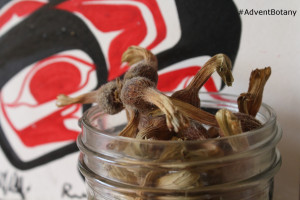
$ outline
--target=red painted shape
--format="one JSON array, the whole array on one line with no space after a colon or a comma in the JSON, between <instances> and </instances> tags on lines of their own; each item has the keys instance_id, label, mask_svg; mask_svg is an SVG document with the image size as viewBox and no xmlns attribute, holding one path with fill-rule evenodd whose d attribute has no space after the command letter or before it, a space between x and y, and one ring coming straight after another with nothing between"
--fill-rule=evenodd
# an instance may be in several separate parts
<instances>
[{"instance_id":1,"label":"red painted shape","mask_svg":"<svg viewBox=\"0 0 300 200\"><path fill-rule=\"evenodd\" d=\"M156 27L157 33L156 33L157 35L155 39L147 48L151 50L152 48L156 47L159 43L165 39L167 31L166 29L166 25L163 18L162 14L156 0L135 0L136 2L140 2L147 6L152 13L153 19L154 17L154 22Z\"/></svg>"},{"instance_id":2,"label":"red painted shape","mask_svg":"<svg viewBox=\"0 0 300 200\"><path fill-rule=\"evenodd\" d=\"M217 92L218 90L212 77L210 77L203 86L204 88L205 86L205 89L209 92Z\"/></svg>"},{"instance_id":3,"label":"red painted shape","mask_svg":"<svg viewBox=\"0 0 300 200\"><path fill-rule=\"evenodd\" d=\"M63 109L53 113L44 118L43 118L27 127L21 130L18 130L17 133L24 144L29 147L55 142L66 141L70 140L71 141L75 141L77 137L78 133L77 131L73 131L66 128L63 124L65 119L76 118L72 115L82 106L76 104L76 109L71 113L69 115L63 116L60 114L71 106L68 106Z\"/></svg>"},{"instance_id":4,"label":"red painted shape","mask_svg":"<svg viewBox=\"0 0 300 200\"><path fill-rule=\"evenodd\" d=\"M1 29L3 25L7 23L11 18L14 15L18 15L16 16L22 17L26 16L33 12L45 4L46 3L36 1L24 0L25 1L20 1L11 6L9 9L0 16L0 29Z\"/></svg>"},{"instance_id":5,"label":"red painted shape","mask_svg":"<svg viewBox=\"0 0 300 200\"><path fill-rule=\"evenodd\" d=\"M68 129L62 124L65 119L76 118L72 115L80 108L80 105L75 105L76 107L72 112L65 116L62 116L62 112L72 106L68 106L51 114L46 117L41 119L25 128L20 130L15 127L13 123L10 119L5 108L5 104L1 103L1 109L4 116L7 122L13 130L19 137L25 146L32 147L49 143L69 140L74 141L76 140L78 133L77 131L73 131ZM1 102L3 102L2 92L0 93ZM26 117L26 112L23 116Z\"/></svg>"},{"instance_id":6,"label":"red painted shape","mask_svg":"<svg viewBox=\"0 0 300 200\"><path fill-rule=\"evenodd\" d=\"M119 31L119 33L110 43L108 51L108 61L110 69L109 70L108 80L112 80L126 72L129 66L121 67L121 57L124 51L131 45L139 45L147 35L147 27L142 14L138 6L130 3L140 3L147 7L151 11L156 29L157 34L155 39L146 48L150 50L159 44L166 36L166 26L158 5L155 0L140 0L128 1L128 3L110 4L106 0L104 4L102 0L88 1L90 0L70 0L57 5L56 8L66 10L72 12L77 12L83 15L87 19L99 30L105 33L113 31Z\"/></svg>"},{"instance_id":7,"label":"red painted shape","mask_svg":"<svg viewBox=\"0 0 300 200\"><path fill-rule=\"evenodd\" d=\"M185 79L195 75L198 71L201 68L198 66L191 66L186 68L185 68L168 72L163 74L159 75L159 78L157 88L162 91L165 92L172 91L177 88L180 83Z\"/></svg>"},{"instance_id":8,"label":"red painted shape","mask_svg":"<svg viewBox=\"0 0 300 200\"><path fill-rule=\"evenodd\" d=\"M81 77L78 77L78 73L79 71L76 66L66 62L66 61L62 62L62 61L57 62L57 59L63 58L64 59L69 59L80 62L91 68L88 70L87 77L91 74L90 73L95 70L95 65L75 57L66 55L55 55L50 57L49 57L40 61L32 67L22 82L19 94L13 103L6 104L6 106L13 107L22 106L24 105L30 107L37 107L37 104L32 105L25 102L20 102L21 96L24 92L27 81L32 88L29 88L31 92L34 91L33 96L39 97L36 100L39 101L39 99L44 99L42 102L45 101L45 97L41 97L43 94L43 90L35 89L35 87L45 86L44 82L50 82L54 79L52 82L59 82L55 83L57 91L55 90L49 93L52 95L47 94L47 100L54 100L59 93L69 94L73 91L76 91L85 87L88 81L88 78L80 85L79 85ZM73 74L77 74L77 85L76 80L72 80L76 77L71 77L67 74L62 74L58 73L54 70L49 69L49 65L54 67L57 65L62 67L56 70L63 73L69 71L73 71ZM47 71L51 71L53 77L51 78L48 73L43 73L43 68L46 68ZM61 87L69 88L69 92L68 90L60 92L61 88L57 87L61 82ZM42 88L46 90L55 89L50 84L48 84L49 88ZM70 81L73 83L66 83L64 78L68 78L66 80ZM39 72L39 68L42 68L42 73ZM70 89L70 84L75 87ZM30 83L33 79L36 83ZM67 70L63 68L66 65ZM35 77L37 73L37 79ZM55 91L56 95L54 96ZM51 64L47 63L50 62Z\"/></svg>"},{"instance_id":9,"label":"red painted shape","mask_svg":"<svg viewBox=\"0 0 300 200\"><path fill-rule=\"evenodd\" d=\"M30 89L31 93L35 99L39 104L55 99L57 95L62 93L66 94L70 94L76 91L80 84L81 78L80 71L76 67L69 63L65 62L58 62L46 66L39 70L33 77L30 82Z\"/></svg>"},{"instance_id":10,"label":"red painted shape","mask_svg":"<svg viewBox=\"0 0 300 200\"><path fill-rule=\"evenodd\" d=\"M6 109L15 109L17 113L19 107L29 107L33 109L39 109L39 105L46 103L55 99L59 93L70 94L81 89L86 86L91 72L95 70L95 65L75 57L67 55L55 55L40 61L30 68L30 69L22 81L22 85L16 98L13 102L8 104L3 101L2 93L0 93L2 113L8 124L19 137L23 144L29 147L32 147L54 142L65 141L75 141L79 132L65 128L64 121L68 119L79 119L74 115L81 107L81 105L68 106L52 112L47 116L44 117L22 129L17 129L16 126L10 118ZM74 62L68 62L68 60L76 61L85 65L89 68L87 72L87 77L82 80L82 76L80 71L77 66L74 65ZM36 104L31 104L21 101L22 94L29 91L36 101ZM63 114L66 109L73 109L67 114ZM23 116L26 117L26 112Z\"/></svg>"}]
</instances>

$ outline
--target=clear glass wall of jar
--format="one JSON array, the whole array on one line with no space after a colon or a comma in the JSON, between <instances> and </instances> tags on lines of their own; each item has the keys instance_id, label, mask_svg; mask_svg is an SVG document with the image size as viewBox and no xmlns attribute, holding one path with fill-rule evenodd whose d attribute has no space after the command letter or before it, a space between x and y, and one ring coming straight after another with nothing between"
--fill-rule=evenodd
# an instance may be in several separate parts
<instances>
[{"instance_id":1,"label":"clear glass wall of jar","mask_svg":"<svg viewBox=\"0 0 300 200\"><path fill-rule=\"evenodd\" d=\"M203 141L165 141L139 140L117 136L127 122L125 112L113 116L100 113L97 107L93 107L86 111L80 121L82 132L78 137L77 143L81 152L78 164L80 171L85 177L88 199L111 200L211 200L271 200L273 192L274 176L281 166L281 158L276 146L281 137L282 131L276 119L276 115L272 108L263 103L256 117L264 125L259 129L231 137L210 139ZM200 93L201 107L213 113L222 108L226 108L237 113L236 96L214 93ZM248 146L238 149L229 149L228 144L232 142L247 141Z\"/></svg>"}]
</instances>

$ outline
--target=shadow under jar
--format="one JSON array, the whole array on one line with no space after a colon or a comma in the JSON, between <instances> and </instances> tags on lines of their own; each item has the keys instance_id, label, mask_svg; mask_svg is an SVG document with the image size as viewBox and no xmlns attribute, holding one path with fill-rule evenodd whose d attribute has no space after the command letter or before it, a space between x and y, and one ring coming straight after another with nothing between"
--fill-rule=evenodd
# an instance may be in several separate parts
<instances>
[{"instance_id":1,"label":"shadow under jar","mask_svg":"<svg viewBox=\"0 0 300 200\"><path fill-rule=\"evenodd\" d=\"M197 141L168 141L140 140L117 136L127 122L125 111L115 115L108 115L101 113L97 107L93 107L85 112L79 123L82 128L82 133L78 136L77 144L81 152L78 164L79 168L85 179L88 199L111 200L205 200L272 200L274 176L281 166L281 158L276 146L282 136L282 131L276 119L276 115L272 108L263 103L256 117L263 124L261 128L234 136ZM215 114L220 108L225 108L234 112L238 111L236 100L237 96L215 93L200 93L201 108ZM234 142L244 142L248 144L240 148L231 148L230 144Z\"/></svg>"}]
</instances>

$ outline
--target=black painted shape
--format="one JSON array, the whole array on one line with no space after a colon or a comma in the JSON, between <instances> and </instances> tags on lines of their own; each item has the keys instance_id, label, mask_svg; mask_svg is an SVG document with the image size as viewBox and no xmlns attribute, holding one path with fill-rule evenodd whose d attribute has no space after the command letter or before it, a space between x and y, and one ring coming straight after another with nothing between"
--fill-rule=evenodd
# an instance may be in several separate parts
<instances>
[{"instance_id":1,"label":"black painted shape","mask_svg":"<svg viewBox=\"0 0 300 200\"><path fill-rule=\"evenodd\" d=\"M9 0L0 0L0 9L9 2L11 1Z\"/></svg>"},{"instance_id":2,"label":"black painted shape","mask_svg":"<svg viewBox=\"0 0 300 200\"><path fill-rule=\"evenodd\" d=\"M28 65L62 51L70 49L80 49L87 53L93 60L97 66L98 86L103 84L107 79L107 75L106 64L103 55L96 39L83 22L79 18L68 12L54 9L53 5L58 4L64 0L51 0L50 3L38 10L18 25L12 29L0 38L0 88L17 72L21 70ZM186 59L202 55L213 55L220 52L225 53L234 61L238 50L241 31L241 22L234 3L230 0L176 0L177 7L181 26L181 38L175 46L157 55L160 69ZM4 152L12 164L16 167L23 170L29 169L44 164L78 150L75 143L73 143L49 153L39 158L26 162L22 161L10 145L1 129L0 130L0 144Z\"/></svg>"},{"instance_id":3,"label":"black painted shape","mask_svg":"<svg viewBox=\"0 0 300 200\"><path fill-rule=\"evenodd\" d=\"M96 39L81 19L70 13L61 10L57 10L47 6L44 7L35 12L0 38L0 68L1 72L0 77L0 87L2 87L14 74L30 64L62 51L73 49L79 49L87 53L92 58L98 69L97 74L100 84L103 84L107 79L107 71L104 56Z\"/></svg>"},{"instance_id":4,"label":"black painted shape","mask_svg":"<svg viewBox=\"0 0 300 200\"><path fill-rule=\"evenodd\" d=\"M59 0L52 1L35 12L0 38L0 87L2 87L8 80L25 67L33 63L65 50L78 49L83 51L89 55L95 64L97 68L98 86L106 82L108 74L104 57L99 45L96 39L81 19L71 13L53 8L52 6L63 1ZM16 168L24 170L33 168L44 164L74 152L78 151L75 141L61 148L48 153L38 158L26 162L22 161L14 150L0 127L0 144L5 154L10 161Z\"/></svg>"}]
</instances>

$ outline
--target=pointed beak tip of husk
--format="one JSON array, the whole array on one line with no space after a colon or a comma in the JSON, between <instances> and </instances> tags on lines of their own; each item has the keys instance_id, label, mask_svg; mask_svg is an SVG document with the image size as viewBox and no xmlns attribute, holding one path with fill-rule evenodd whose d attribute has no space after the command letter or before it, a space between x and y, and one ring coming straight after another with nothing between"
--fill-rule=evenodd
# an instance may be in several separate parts
<instances>
[{"instance_id":1,"label":"pointed beak tip of husk","mask_svg":"<svg viewBox=\"0 0 300 200\"><path fill-rule=\"evenodd\" d=\"M222 78L224 82L227 86L232 86L232 85L234 81L234 79L232 75L228 76L223 76Z\"/></svg>"}]
</instances>

